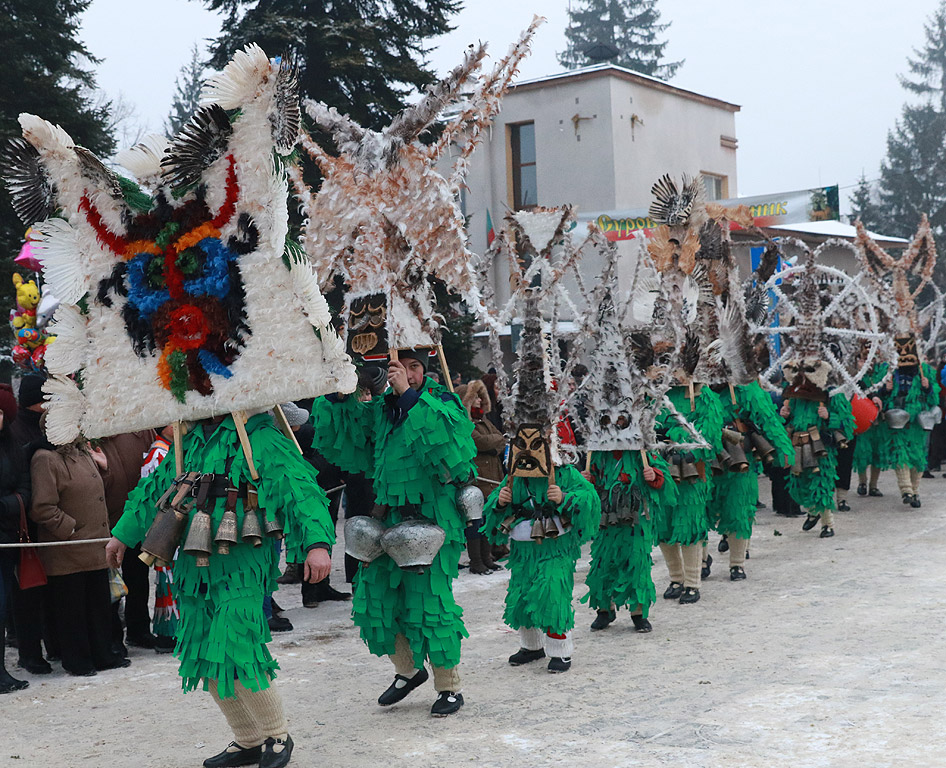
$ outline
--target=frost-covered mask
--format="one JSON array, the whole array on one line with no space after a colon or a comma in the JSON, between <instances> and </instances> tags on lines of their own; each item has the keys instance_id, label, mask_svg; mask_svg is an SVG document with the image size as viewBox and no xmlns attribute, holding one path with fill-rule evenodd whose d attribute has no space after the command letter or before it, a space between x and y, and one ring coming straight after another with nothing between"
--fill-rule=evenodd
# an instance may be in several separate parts
<instances>
[{"instance_id":1,"label":"frost-covered mask","mask_svg":"<svg viewBox=\"0 0 946 768\"><path fill-rule=\"evenodd\" d=\"M898 357L898 367L914 367L919 365L919 358L916 337L913 335L902 335L894 337L894 342Z\"/></svg>"},{"instance_id":2,"label":"frost-covered mask","mask_svg":"<svg viewBox=\"0 0 946 768\"><path fill-rule=\"evenodd\" d=\"M552 463L548 438L539 424L521 424L517 430L511 442L510 458L510 474L515 477L548 477Z\"/></svg>"},{"instance_id":3,"label":"frost-covered mask","mask_svg":"<svg viewBox=\"0 0 946 768\"><path fill-rule=\"evenodd\" d=\"M347 337L347 352L355 358L362 357L372 358L388 354L386 339L387 303L384 294L378 293L352 299L349 308L349 325Z\"/></svg>"},{"instance_id":4,"label":"frost-covered mask","mask_svg":"<svg viewBox=\"0 0 946 768\"><path fill-rule=\"evenodd\" d=\"M828 379L832 369L828 362L815 357L788 360L783 366L783 374L790 387L786 391L786 396L814 399L821 399L827 387Z\"/></svg>"}]
</instances>

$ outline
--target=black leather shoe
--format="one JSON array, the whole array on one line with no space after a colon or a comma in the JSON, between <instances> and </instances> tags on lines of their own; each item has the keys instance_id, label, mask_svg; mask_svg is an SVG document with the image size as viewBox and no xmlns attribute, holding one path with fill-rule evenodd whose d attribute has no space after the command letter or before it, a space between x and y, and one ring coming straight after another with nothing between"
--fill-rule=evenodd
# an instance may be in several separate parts
<instances>
[{"instance_id":1,"label":"black leather shoe","mask_svg":"<svg viewBox=\"0 0 946 768\"><path fill-rule=\"evenodd\" d=\"M0 670L0 694L10 693L28 688L30 684L29 681L16 679L4 670Z\"/></svg>"},{"instance_id":2,"label":"black leather shoe","mask_svg":"<svg viewBox=\"0 0 946 768\"><path fill-rule=\"evenodd\" d=\"M707 554L707 560L703 563L701 571L701 579L704 580L708 579L711 574L711 567L713 560L711 555Z\"/></svg>"},{"instance_id":3,"label":"black leather shoe","mask_svg":"<svg viewBox=\"0 0 946 768\"><path fill-rule=\"evenodd\" d=\"M290 735L286 734L286 740L269 737L262 746L262 752L259 762L259 768L282 768L290 762L291 755L294 745Z\"/></svg>"},{"instance_id":4,"label":"black leather shoe","mask_svg":"<svg viewBox=\"0 0 946 768\"><path fill-rule=\"evenodd\" d=\"M341 592L337 590L328 584L323 585L321 582L316 585L316 598L320 601L346 601L351 599L351 593Z\"/></svg>"},{"instance_id":5,"label":"black leather shoe","mask_svg":"<svg viewBox=\"0 0 946 768\"><path fill-rule=\"evenodd\" d=\"M902 504L910 504L912 500L912 494L908 493L903 493L902 496Z\"/></svg>"},{"instance_id":6,"label":"black leather shoe","mask_svg":"<svg viewBox=\"0 0 946 768\"><path fill-rule=\"evenodd\" d=\"M819 538L829 538L835 535L833 528L827 526L823 526Z\"/></svg>"},{"instance_id":7,"label":"black leather shoe","mask_svg":"<svg viewBox=\"0 0 946 768\"><path fill-rule=\"evenodd\" d=\"M913 494L911 498L910 505L913 508L921 508L921 503L918 494Z\"/></svg>"},{"instance_id":8,"label":"black leather shoe","mask_svg":"<svg viewBox=\"0 0 946 768\"><path fill-rule=\"evenodd\" d=\"M700 599L700 590L692 587L687 587L683 592L679 599L679 604L690 604L698 602Z\"/></svg>"},{"instance_id":9,"label":"black leather shoe","mask_svg":"<svg viewBox=\"0 0 946 768\"><path fill-rule=\"evenodd\" d=\"M46 660L42 659L35 660L19 659L17 666L34 675L44 675L52 673L52 667Z\"/></svg>"},{"instance_id":10,"label":"black leather shoe","mask_svg":"<svg viewBox=\"0 0 946 768\"><path fill-rule=\"evenodd\" d=\"M571 666L571 659L562 657L551 657L547 666L548 672L555 674L556 673L562 673L568 671Z\"/></svg>"},{"instance_id":11,"label":"black leather shoe","mask_svg":"<svg viewBox=\"0 0 946 768\"><path fill-rule=\"evenodd\" d=\"M670 584L663 594L663 599L678 599L683 594L684 588L682 583L672 582Z\"/></svg>"},{"instance_id":12,"label":"black leather shoe","mask_svg":"<svg viewBox=\"0 0 946 768\"><path fill-rule=\"evenodd\" d=\"M204 768L226 768L242 766L257 765L260 761L263 746L258 746L250 748L244 748L232 741L224 751L203 761Z\"/></svg>"},{"instance_id":13,"label":"black leather shoe","mask_svg":"<svg viewBox=\"0 0 946 768\"><path fill-rule=\"evenodd\" d=\"M128 657L118 657L107 662L103 665L96 668L100 671L115 669L126 668L130 666L132 662Z\"/></svg>"},{"instance_id":14,"label":"black leather shoe","mask_svg":"<svg viewBox=\"0 0 946 768\"><path fill-rule=\"evenodd\" d=\"M866 484L862 483L857 486L856 492L858 496L867 496L867 488Z\"/></svg>"},{"instance_id":15,"label":"black leather shoe","mask_svg":"<svg viewBox=\"0 0 946 768\"><path fill-rule=\"evenodd\" d=\"M591 631L598 631L604 629L616 620L616 611L598 611L595 619L590 626Z\"/></svg>"},{"instance_id":16,"label":"black leather shoe","mask_svg":"<svg viewBox=\"0 0 946 768\"><path fill-rule=\"evenodd\" d=\"M508 663L513 666L520 666L543 658L546 656L544 649L532 650L521 648L517 652L509 657Z\"/></svg>"},{"instance_id":17,"label":"black leather shoe","mask_svg":"<svg viewBox=\"0 0 946 768\"><path fill-rule=\"evenodd\" d=\"M652 631L652 626L648 619L640 614L635 614L631 616L636 632L641 633L648 633Z\"/></svg>"},{"instance_id":18,"label":"black leather shoe","mask_svg":"<svg viewBox=\"0 0 946 768\"><path fill-rule=\"evenodd\" d=\"M718 552L723 553L729 551L729 546L728 537L724 534L718 544Z\"/></svg>"},{"instance_id":19,"label":"black leather shoe","mask_svg":"<svg viewBox=\"0 0 946 768\"><path fill-rule=\"evenodd\" d=\"M846 512L851 510L850 506L845 499L842 499L837 506L838 511Z\"/></svg>"},{"instance_id":20,"label":"black leather shoe","mask_svg":"<svg viewBox=\"0 0 946 768\"><path fill-rule=\"evenodd\" d=\"M730 577L731 581L745 580L747 578L746 574L744 570L741 566L731 566L730 569Z\"/></svg>"},{"instance_id":21,"label":"black leather shoe","mask_svg":"<svg viewBox=\"0 0 946 768\"><path fill-rule=\"evenodd\" d=\"M174 637L160 636L156 636L155 645L154 649L156 653L161 654L172 653L177 645Z\"/></svg>"},{"instance_id":22,"label":"black leather shoe","mask_svg":"<svg viewBox=\"0 0 946 768\"><path fill-rule=\"evenodd\" d=\"M808 515L805 520L802 527L802 531L808 531L812 529L817 523L820 519L820 514L815 516Z\"/></svg>"},{"instance_id":23,"label":"black leather shoe","mask_svg":"<svg viewBox=\"0 0 946 768\"><path fill-rule=\"evenodd\" d=\"M390 706L402 700L411 692L428 680L429 674L426 669L422 667L411 677L407 677L397 674L393 683L381 695L378 700L379 706Z\"/></svg>"},{"instance_id":24,"label":"black leather shoe","mask_svg":"<svg viewBox=\"0 0 946 768\"><path fill-rule=\"evenodd\" d=\"M876 488L870 488L868 492L868 496L873 497L883 497L884 494Z\"/></svg>"},{"instance_id":25,"label":"black leather shoe","mask_svg":"<svg viewBox=\"0 0 946 768\"><path fill-rule=\"evenodd\" d=\"M462 694L456 692L446 691L441 691L431 708L431 715L434 717L445 717L455 713L463 706L464 702Z\"/></svg>"},{"instance_id":26,"label":"black leather shoe","mask_svg":"<svg viewBox=\"0 0 946 768\"><path fill-rule=\"evenodd\" d=\"M283 616L278 616L274 615L268 619L268 625L271 632L284 632L293 630L293 626L289 619Z\"/></svg>"}]
</instances>

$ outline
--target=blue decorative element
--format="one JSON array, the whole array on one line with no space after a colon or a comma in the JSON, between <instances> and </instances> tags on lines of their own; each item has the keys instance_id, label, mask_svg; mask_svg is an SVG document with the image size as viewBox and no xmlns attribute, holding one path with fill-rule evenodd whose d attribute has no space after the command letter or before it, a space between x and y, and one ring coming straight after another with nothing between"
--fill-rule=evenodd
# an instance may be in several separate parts
<instances>
[{"instance_id":1,"label":"blue decorative element","mask_svg":"<svg viewBox=\"0 0 946 768\"><path fill-rule=\"evenodd\" d=\"M205 258L201 277L184 281L183 286L186 293L193 296L209 295L219 299L225 298L230 290L229 266L231 262L235 262L238 258L237 254L228 248L218 238L205 238L196 245L205 253Z\"/></svg>"},{"instance_id":2,"label":"blue decorative element","mask_svg":"<svg viewBox=\"0 0 946 768\"><path fill-rule=\"evenodd\" d=\"M199 349L197 354L200 362L204 369L207 373L220 375L226 378L232 378L233 372L219 360L216 355L204 349Z\"/></svg>"},{"instance_id":3,"label":"blue decorative element","mask_svg":"<svg viewBox=\"0 0 946 768\"><path fill-rule=\"evenodd\" d=\"M136 308L143 319L150 320L151 315L165 304L170 298L170 294L167 288L156 290L149 285L147 271L152 259L159 258L147 253L140 253L129 261L127 271L128 301Z\"/></svg>"}]
</instances>

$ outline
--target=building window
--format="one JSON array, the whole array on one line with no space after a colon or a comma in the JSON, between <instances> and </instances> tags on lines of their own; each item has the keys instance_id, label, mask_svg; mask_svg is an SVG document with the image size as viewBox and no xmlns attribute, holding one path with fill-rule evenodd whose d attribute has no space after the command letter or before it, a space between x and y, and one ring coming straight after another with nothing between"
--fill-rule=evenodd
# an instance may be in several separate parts
<instances>
[{"instance_id":1,"label":"building window","mask_svg":"<svg viewBox=\"0 0 946 768\"><path fill-rule=\"evenodd\" d=\"M510 125L510 139L511 145L513 200L513 206L514 210L528 209L537 205L537 187L535 133L534 122Z\"/></svg>"},{"instance_id":2,"label":"building window","mask_svg":"<svg viewBox=\"0 0 946 768\"><path fill-rule=\"evenodd\" d=\"M714 201L727 199L728 190L727 177L704 173L702 175L704 182L707 201Z\"/></svg>"}]
</instances>

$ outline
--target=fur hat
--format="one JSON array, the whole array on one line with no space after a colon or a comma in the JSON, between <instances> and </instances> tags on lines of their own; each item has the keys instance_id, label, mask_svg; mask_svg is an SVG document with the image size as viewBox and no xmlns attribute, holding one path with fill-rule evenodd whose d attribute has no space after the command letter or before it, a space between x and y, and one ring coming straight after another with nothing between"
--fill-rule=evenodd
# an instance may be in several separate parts
<instances>
[{"instance_id":1,"label":"fur hat","mask_svg":"<svg viewBox=\"0 0 946 768\"><path fill-rule=\"evenodd\" d=\"M463 404L468 414L472 416L471 410L474 401L478 398L481 400L481 407L484 412L489 412L491 402L487 388L483 381L477 379L469 382L466 387L462 397Z\"/></svg>"}]
</instances>

